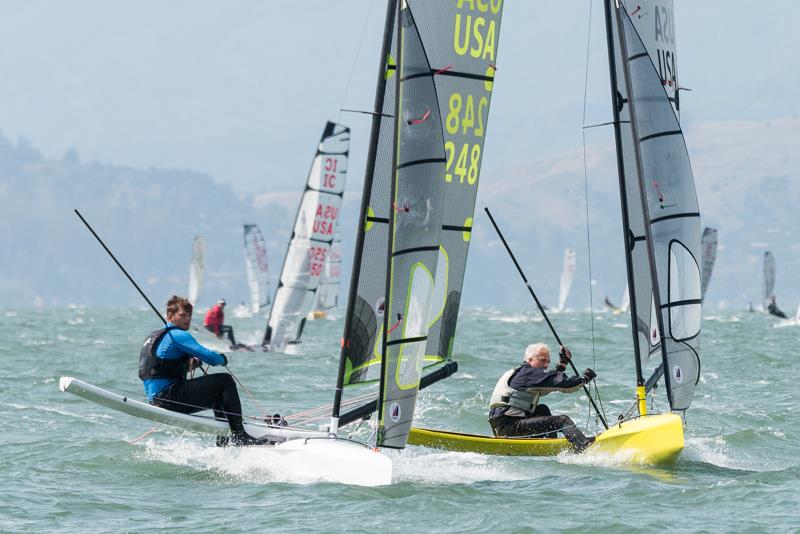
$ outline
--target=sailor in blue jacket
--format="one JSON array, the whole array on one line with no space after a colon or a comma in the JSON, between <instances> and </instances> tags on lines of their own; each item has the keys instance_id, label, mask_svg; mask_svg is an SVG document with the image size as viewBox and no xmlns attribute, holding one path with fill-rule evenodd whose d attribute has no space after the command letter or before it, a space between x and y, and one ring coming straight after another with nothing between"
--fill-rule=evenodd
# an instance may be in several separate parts
<instances>
[{"instance_id":1,"label":"sailor in blue jacket","mask_svg":"<svg viewBox=\"0 0 800 534\"><path fill-rule=\"evenodd\" d=\"M547 371L550 360L549 348L544 342L527 346L523 365L505 372L496 384L490 402L489 422L496 436L556 437L556 431L561 431L577 452L581 452L594 440L585 436L567 415L552 415L548 406L539 402L542 396L554 391L573 392L590 382L596 375L592 369L585 369L583 376L567 377L564 372L571 355L567 347L561 347L560 362L553 371Z\"/></svg>"},{"instance_id":2,"label":"sailor in blue jacket","mask_svg":"<svg viewBox=\"0 0 800 534\"><path fill-rule=\"evenodd\" d=\"M247 434L243 426L241 403L233 377L228 373L209 374L190 380L186 380L186 373L201 362L213 366L227 366L226 356L207 349L198 343L188 331L192 317L193 306L187 299L174 295L167 303L167 323L165 327L150 334L141 349L139 361L139 378L143 380L145 392L151 404L173 411L184 413L192 413L211 408L218 418L227 418L231 431L233 445L253 445L266 443Z\"/></svg>"}]
</instances>

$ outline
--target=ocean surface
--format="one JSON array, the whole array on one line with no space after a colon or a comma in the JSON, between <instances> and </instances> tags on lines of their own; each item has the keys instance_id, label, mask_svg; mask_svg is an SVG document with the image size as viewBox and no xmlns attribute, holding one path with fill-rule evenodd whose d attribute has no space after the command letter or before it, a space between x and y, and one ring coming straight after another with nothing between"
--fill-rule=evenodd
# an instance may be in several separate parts
<instances>
[{"instance_id":1,"label":"ocean surface","mask_svg":"<svg viewBox=\"0 0 800 534\"><path fill-rule=\"evenodd\" d=\"M52 310L0 310L0 429L0 532L152 532L337 531L360 532L532 532L600 530L604 532L800 532L800 430L798 348L799 326L775 327L779 322L761 313L729 313L704 317L701 346L702 371L695 399L686 417L686 447L674 465L657 468L618 464L611 458L568 455L541 458L497 457L414 448L386 452L394 461L394 481L389 487L367 488L334 484L288 472L268 448L216 448L213 437L163 428L138 439L155 425L58 391L59 376L74 376L135 396L141 394L136 362L143 338L160 325L150 310L56 309ZM519 363L526 344L539 341L555 344L539 313L472 308L462 311L455 350L460 372L420 393L416 416L418 425L489 434L486 416L488 399L499 374ZM342 319L309 321L296 354L232 353L230 368L259 402L240 390L247 413L278 412L289 415L332 400ZM634 372L628 316L574 311L551 316L560 335L571 348L577 368L591 367L598 372L598 392L608 418L614 420L634 399ZM582 393L549 395L547 402L555 413L566 413L592 433L598 426ZM254 344L260 339L264 321L258 318L231 318L239 338ZM656 409L668 409L661 390L653 401Z\"/></svg>"}]
</instances>

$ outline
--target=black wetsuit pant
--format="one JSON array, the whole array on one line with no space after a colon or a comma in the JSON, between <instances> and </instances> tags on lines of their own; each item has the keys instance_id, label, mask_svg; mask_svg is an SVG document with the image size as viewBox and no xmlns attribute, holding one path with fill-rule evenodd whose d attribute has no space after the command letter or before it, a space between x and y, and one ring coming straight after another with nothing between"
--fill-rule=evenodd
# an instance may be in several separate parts
<instances>
[{"instance_id":1,"label":"black wetsuit pant","mask_svg":"<svg viewBox=\"0 0 800 534\"><path fill-rule=\"evenodd\" d=\"M230 342L231 346L235 348L237 344L234 337L233 331L233 327L229 325L220 325L220 332L218 337L227 336ZM216 335L216 334L210 327L206 327L208 330Z\"/></svg>"},{"instance_id":2,"label":"black wetsuit pant","mask_svg":"<svg viewBox=\"0 0 800 534\"><path fill-rule=\"evenodd\" d=\"M575 425L571 418L565 415L552 415L548 406L540 403L529 417L514 417L502 415L490 419L490 424L496 436L526 436L555 438L557 430L561 432L564 436L577 451L582 451L589 444L589 440Z\"/></svg>"},{"instance_id":3,"label":"black wetsuit pant","mask_svg":"<svg viewBox=\"0 0 800 534\"><path fill-rule=\"evenodd\" d=\"M243 436L245 432L243 424L241 403L235 383L231 375L227 373L216 373L207 375L189 380L178 381L166 387L155 396L151 404L173 411L189 414L211 408L218 419L227 420L234 436Z\"/></svg>"}]
</instances>

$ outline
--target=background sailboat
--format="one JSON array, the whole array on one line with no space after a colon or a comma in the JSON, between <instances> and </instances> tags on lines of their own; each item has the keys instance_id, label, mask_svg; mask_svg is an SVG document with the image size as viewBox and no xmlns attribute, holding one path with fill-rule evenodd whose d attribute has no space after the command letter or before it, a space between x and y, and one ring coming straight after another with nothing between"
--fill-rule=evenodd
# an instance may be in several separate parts
<instances>
[{"instance_id":1,"label":"background sailboat","mask_svg":"<svg viewBox=\"0 0 800 534\"><path fill-rule=\"evenodd\" d=\"M705 227L701 240L702 248L702 267L701 290L701 298L704 298L712 273L714 265L716 260L718 243L717 230L710 227Z\"/></svg>"},{"instance_id":2,"label":"background sailboat","mask_svg":"<svg viewBox=\"0 0 800 534\"><path fill-rule=\"evenodd\" d=\"M283 352L289 344L299 343L307 316L311 311L327 257L331 249L340 212L346 179L350 137L350 128L329 121L325 127L313 160L296 217L262 343L263 347L275 352Z\"/></svg>"},{"instance_id":3,"label":"background sailboat","mask_svg":"<svg viewBox=\"0 0 800 534\"><path fill-rule=\"evenodd\" d=\"M774 255L771 251L765 251L764 255L763 266L762 294L763 302L763 309L771 315L783 319L787 318L786 314L777 306L774 290L776 279L776 263Z\"/></svg>"},{"instance_id":4,"label":"background sailboat","mask_svg":"<svg viewBox=\"0 0 800 534\"><path fill-rule=\"evenodd\" d=\"M576 263L576 254L574 249L565 249L564 253L562 271L561 273L558 306L553 312L564 312L566 303L571 288L575 273Z\"/></svg>"},{"instance_id":5,"label":"background sailboat","mask_svg":"<svg viewBox=\"0 0 800 534\"><path fill-rule=\"evenodd\" d=\"M205 268L205 263L206 247L204 238L201 236L196 236L194 239L190 266L187 299L195 306L198 300L202 287Z\"/></svg>"},{"instance_id":6,"label":"background sailboat","mask_svg":"<svg viewBox=\"0 0 800 534\"><path fill-rule=\"evenodd\" d=\"M255 314L262 313L270 303L269 290L267 248L264 238L258 226L254 224L245 224L243 229L245 266L250 296L250 313Z\"/></svg>"}]
</instances>

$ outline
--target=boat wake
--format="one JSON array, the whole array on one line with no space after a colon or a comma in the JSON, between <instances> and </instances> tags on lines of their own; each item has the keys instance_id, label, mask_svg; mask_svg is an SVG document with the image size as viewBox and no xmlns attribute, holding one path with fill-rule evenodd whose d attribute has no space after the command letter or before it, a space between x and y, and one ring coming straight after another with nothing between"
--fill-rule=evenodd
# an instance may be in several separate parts
<instances>
[{"instance_id":1,"label":"boat wake","mask_svg":"<svg viewBox=\"0 0 800 534\"><path fill-rule=\"evenodd\" d=\"M167 439L159 438L145 440L135 445L138 449L137 456L143 461L163 463L186 468L194 471L209 472L213 478L218 478L224 481L260 484L271 483L282 483L302 485L337 482L323 477L315 467L307 462L307 456L297 455L291 452L268 446L246 447L218 447L209 444L208 438L197 438L188 434Z\"/></svg>"},{"instance_id":2,"label":"boat wake","mask_svg":"<svg viewBox=\"0 0 800 534\"><path fill-rule=\"evenodd\" d=\"M407 482L431 484L468 484L484 481L513 481L535 478L519 468L519 459L508 457L501 457L472 453L434 451L430 449L418 448L410 448L403 451L384 451L392 458L394 465L394 482Z\"/></svg>"}]
</instances>

